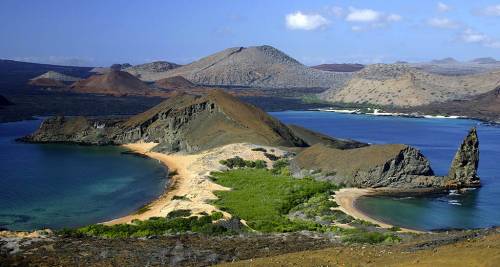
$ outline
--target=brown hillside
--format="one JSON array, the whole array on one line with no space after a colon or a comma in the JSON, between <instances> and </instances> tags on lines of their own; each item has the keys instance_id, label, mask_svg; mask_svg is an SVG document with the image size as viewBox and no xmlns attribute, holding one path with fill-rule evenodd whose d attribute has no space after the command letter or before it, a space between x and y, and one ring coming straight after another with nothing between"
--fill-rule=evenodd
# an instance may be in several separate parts
<instances>
[{"instance_id":1,"label":"brown hillside","mask_svg":"<svg viewBox=\"0 0 500 267\"><path fill-rule=\"evenodd\" d=\"M180 90L191 89L197 87L195 84L189 81L183 77L181 76L173 76L175 77L171 77L158 80L155 84L159 87L165 89L176 90Z\"/></svg>"},{"instance_id":2,"label":"brown hillside","mask_svg":"<svg viewBox=\"0 0 500 267\"><path fill-rule=\"evenodd\" d=\"M129 73L121 71L111 71L101 75L94 75L84 80L78 81L71 85L71 89L75 92L84 93L88 93L105 94L118 96L131 95L147 95L151 93L151 90L148 85Z\"/></svg>"}]
</instances>

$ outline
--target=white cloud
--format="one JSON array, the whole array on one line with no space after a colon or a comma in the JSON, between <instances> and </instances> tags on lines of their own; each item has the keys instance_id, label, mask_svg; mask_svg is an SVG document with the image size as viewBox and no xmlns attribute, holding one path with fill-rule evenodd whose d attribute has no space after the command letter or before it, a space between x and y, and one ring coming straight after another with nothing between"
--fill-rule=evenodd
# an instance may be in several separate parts
<instances>
[{"instance_id":1,"label":"white cloud","mask_svg":"<svg viewBox=\"0 0 500 267\"><path fill-rule=\"evenodd\" d=\"M474 31L470 29L467 29L462 33L461 38L462 40L467 43L481 43L487 41L488 39L487 35L477 32Z\"/></svg>"},{"instance_id":2,"label":"white cloud","mask_svg":"<svg viewBox=\"0 0 500 267\"><path fill-rule=\"evenodd\" d=\"M454 29L459 27L459 24L447 18L432 18L427 21L427 25L438 28Z\"/></svg>"},{"instance_id":3,"label":"white cloud","mask_svg":"<svg viewBox=\"0 0 500 267\"><path fill-rule=\"evenodd\" d=\"M464 30L460 36L460 38L463 42L470 43L480 44L486 47L495 48L500 48L500 41L494 39L487 35L483 33L478 32L469 28L465 30Z\"/></svg>"},{"instance_id":4,"label":"white cloud","mask_svg":"<svg viewBox=\"0 0 500 267\"><path fill-rule=\"evenodd\" d=\"M286 15L286 25L289 29L296 30L314 30L319 28L324 27L329 24L328 20L322 16L318 14L305 14L298 10L297 12Z\"/></svg>"},{"instance_id":5,"label":"white cloud","mask_svg":"<svg viewBox=\"0 0 500 267\"><path fill-rule=\"evenodd\" d=\"M371 9L358 9L351 7L349 9L349 13L346 18L347 21L354 22L376 22L380 20L382 16L382 14L381 13Z\"/></svg>"},{"instance_id":6,"label":"white cloud","mask_svg":"<svg viewBox=\"0 0 500 267\"><path fill-rule=\"evenodd\" d=\"M370 9L358 9L353 7L349 7L349 12L345 18L346 21L353 23L359 23L351 27L351 30L356 31L360 31L378 28L384 27L389 23L397 22L402 20L402 16L398 14L388 14L378 11Z\"/></svg>"},{"instance_id":7,"label":"white cloud","mask_svg":"<svg viewBox=\"0 0 500 267\"><path fill-rule=\"evenodd\" d=\"M440 12L446 12L450 10L451 8L450 6L444 3L440 2L438 2L437 5L437 10Z\"/></svg>"},{"instance_id":8,"label":"white cloud","mask_svg":"<svg viewBox=\"0 0 500 267\"><path fill-rule=\"evenodd\" d=\"M500 4L496 5L494 5L486 7L482 9L477 12L475 12L479 15L486 16L500 16Z\"/></svg>"}]
</instances>

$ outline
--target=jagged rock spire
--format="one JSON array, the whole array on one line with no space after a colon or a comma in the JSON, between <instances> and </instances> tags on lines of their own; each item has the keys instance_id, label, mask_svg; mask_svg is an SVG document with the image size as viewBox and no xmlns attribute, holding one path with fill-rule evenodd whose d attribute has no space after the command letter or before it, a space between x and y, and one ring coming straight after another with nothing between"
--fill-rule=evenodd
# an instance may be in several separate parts
<instances>
[{"instance_id":1,"label":"jagged rock spire","mask_svg":"<svg viewBox=\"0 0 500 267\"><path fill-rule=\"evenodd\" d=\"M447 179L448 183L447 184L448 186L457 187L476 187L480 185L480 180L477 174L477 170L479 161L479 142L476 129L474 126L469 132L469 133L462 143L455 155L450 168Z\"/></svg>"}]
</instances>

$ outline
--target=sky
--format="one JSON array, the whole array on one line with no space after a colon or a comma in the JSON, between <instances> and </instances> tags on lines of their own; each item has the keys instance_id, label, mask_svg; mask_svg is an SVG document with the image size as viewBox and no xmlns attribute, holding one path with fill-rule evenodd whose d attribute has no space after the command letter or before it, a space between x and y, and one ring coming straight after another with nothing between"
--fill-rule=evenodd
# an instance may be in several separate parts
<instances>
[{"instance_id":1,"label":"sky","mask_svg":"<svg viewBox=\"0 0 500 267\"><path fill-rule=\"evenodd\" d=\"M330 63L388 63L400 60L414 62L420 62L438 58L451 57L461 60L468 60L479 57L494 57L500 60L500 0L437 1L425 0L415 1L405 0L335 1L329 0L290 1L254 0L250 1L234 0L191 1L159 0L130 1L106 0L67 1L63 0L0 0L0 58L43 63L88 66L107 66L114 63L126 63L137 64L159 60L185 64L229 47L264 45L272 45L307 65Z\"/></svg>"}]
</instances>

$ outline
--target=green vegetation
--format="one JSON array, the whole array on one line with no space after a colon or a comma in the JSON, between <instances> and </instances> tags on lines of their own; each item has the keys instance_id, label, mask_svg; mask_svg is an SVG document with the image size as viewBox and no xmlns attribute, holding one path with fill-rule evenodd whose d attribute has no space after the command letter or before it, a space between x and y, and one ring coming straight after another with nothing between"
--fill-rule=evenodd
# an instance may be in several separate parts
<instances>
[{"instance_id":1,"label":"green vegetation","mask_svg":"<svg viewBox=\"0 0 500 267\"><path fill-rule=\"evenodd\" d=\"M289 169L289 161L286 159L281 159L273 163L273 167L271 171L274 174L279 174L285 176L290 176L291 174L290 170Z\"/></svg>"},{"instance_id":2,"label":"green vegetation","mask_svg":"<svg viewBox=\"0 0 500 267\"><path fill-rule=\"evenodd\" d=\"M167 214L167 218L169 219L183 217L187 217L191 215L191 210L184 209L180 209L178 210L174 210Z\"/></svg>"},{"instance_id":3,"label":"green vegetation","mask_svg":"<svg viewBox=\"0 0 500 267\"><path fill-rule=\"evenodd\" d=\"M264 156L268 158L268 159L272 161L276 161L277 160L281 158L273 154L268 153L264 153Z\"/></svg>"},{"instance_id":4,"label":"green vegetation","mask_svg":"<svg viewBox=\"0 0 500 267\"><path fill-rule=\"evenodd\" d=\"M264 232L288 232L302 230L321 230L322 226L314 222L294 220L290 220L287 215L291 209L309 199L319 193L325 193L336 188L333 184L326 182L322 182L309 179L296 179L292 177L284 175L274 175L271 171L263 169L238 169L220 173L215 173L213 178L215 182L224 186L234 189L230 191L219 191L215 194L220 198L214 202L219 207L235 216L244 219L252 229Z\"/></svg>"},{"instance_id":5,"label":"green vegetation","mask_svg":"<svg viewBox=\"0 0 500 267\"><path fill-rule=\"evenodd\" d=\"M268 151L264 148L259 147L251 149L253 151L267 152Z\"/></svg>"},{"instance_id":6,"label":"green vegetation","mask_svg":"<svg viewBox=\"0 0 500 267\"><path fill-rule=\"evenodd\" d=\"M396 226L394 226L388 229L391 231L396 232L401 231L401 228Z\"/></svg>"},{"instance_id":7,"label":"green vegetation","mask_svg":"<svg viewBox=\"0 0 500 267\"><path fill-rule=\"evenodd\" d=\"M134 213L137 214L142 214L150 210L150 208L148 204L142 206Z\"/></svg>"},{"instance_id":8,"label":"green vegetation","mask_svg":"<svg viewBox=\"0 0 500 267\"><path fill-rule=\"evenodd\" d=\"M385 243L397 243L401 241L401 238L392 233L369 232L357 229L348 233L342 237L342 241L348 243L367 243L372 244L384 242ZM344 231L347 232L349 231Z\"/></svg>"},{"instance_id":9,"label":"green vegetation","mask_svg":"<svg viewBox=\"0 0 500 267\"><path fill-rule=\"evenodd\" d=\"M231 169L236 168L246 168L244 167L262 169L267 168L267 165L265 161L261 160L252 161L248 160L245 160L240 157L236 156L236 157L224 160L219 161L219 163L226 166Z\"/></svg>"},{"instance_id":10,"label":"green vegetation","mask_svg":"<svg viewBox=\"0 0 500 267\"><path fill-rule=\"evenodd\" d=\"M182 200L189 201L189 198L186 197L186 195L183 195L181 196L176 195L172 197L172 200Z\"/></svg>"},{"instance_id":11,"label":"green vegetation","mask_svg":"<svg viewBox=\"0 0 500 267\"><path fill-rule=\"evenodd\" d=\"M322 220L335 221L336 217L336 211L330 208L339 207L337 203L329 199L331 194L330 192L325 192L323 193L319 193L314 195L306 201L296 206L290 210L290 213L302 213L309 219L314 219L319 216Z\"/></svg>"},{"instance_id":12,"label":"green vegetation","mask_svg":"<svg viewBox=\"0 0 500 267\"><path fill-rule=\"evenodd\" d=\"M198 217L194 216L188 217L180 217L187 214L184 209L183 214L177 213L171 216L172 211L167 218L154 217L144 221L134 220L132 224L119 224L110 226L99 224L91 225L76 229L64 229L58 232L62 235L74 237L92 236L112 238L141 237L163 235L169 233L178 233L193 232L212 235L232 233L233 232L214 222L222 218L222 214L220 212Z\"/></svg>"},{"instance_id":13,"label":"green vegetation","mask_svg":"<svg viewBox=\"0 0 500 267\"><path fill-rule=\"evenodd\" d=\"M356 219L352 221L351 224L355 225L366 226L370 226L379 227L379 225L368 221L359 219Z\"/></svg>"}]
</instances>

